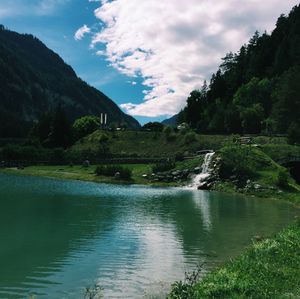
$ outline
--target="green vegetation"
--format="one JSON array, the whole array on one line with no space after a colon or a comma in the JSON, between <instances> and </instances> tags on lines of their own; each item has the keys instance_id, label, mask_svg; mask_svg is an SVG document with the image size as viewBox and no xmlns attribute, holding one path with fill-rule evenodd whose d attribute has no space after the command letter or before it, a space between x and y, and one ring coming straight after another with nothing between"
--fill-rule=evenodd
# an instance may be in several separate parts
<instances>
[{"instance_id":1,"label":"green vegetation","mask_svg":"<svg viewBox=\"0 0 300 299\"><path fill-rule=\"evenodd\" d=\"M278 164L269 156L265 153L263 149L251 146L242 146L234 144L225 146L218 152L221 158L220 175L221 181L215 184L214 189L218 191L231 192L237 192L264 198L270 198L287 200L296 203L300 203L300 187L290 175L286 169ZM276 149L276 145L271 145L272 151L273 153ZM277 157L280 161L280 158L277 153ZM278 148L283 148L280 144ZM300 152L299 146L297 153Z\"/></svg>"},{"instance_id":2,"label":"green vegetation","mask_svg":"<svg viewBox=\"0 0 300 299\"><path fill-rule=\"evenodd\" d=\"M272 158L275 161L279 162L285 159L287 159L291 157L299 157L300 155L300 150L299 146L294 146L286 144L266 144L261 147L262 151Z\"/></svg>"},{"instance_id":3,"label":"green vegetation","mask_svg":"<svg viewBox=\"0 0 300 299\"><path fill-rule=\"evenodd\" d=\"M266 32L261 35L256 32L247 45L243 45L237 54L230 53L225 56L219 70L212 76L209 85L205 82L201 90L192 91L187 101L187 105L176 117L178 123L185 122L198 132L219 134L238 133L259 134L288 133L290 144L300 143L300 119L299 115L300 107L300 35L299 31L300 11L300 5L297 5L288 16L281 15L277 22L275 30L269 36Z\"/></svg>"},{"instance_id":4,"label":"green vegetation","mask_svg":"<svg viewBox=\"0 0 300 299\"><path fill-rule=\"evenodd\" d=\"M31 35L25 34L20 34L6 29L1 24L0 29L0 83L1 87L0 94L0 135L2 138L7 137L17 137L26 136L33 125L45 112L53 112L59 105L64 111L69 121L72 122L77 118L85 115L107 113L109 123L125 124L130 128L139 128L138 121L122 112L117 105L102 93L78 78L73 69L68 65L55 53L49 49L39 40Z\"/></svg>"},{"instance_id":5,"label":"green vegetation","mask_svg":"<svg viewBox=\"0 0 300 299\"><path fill-rule=\"evenodd\" d=\"M254 243L247 251L236 259L227 263L222 267L209 274L201 281L191 286L187 283L175 284L169 298L199 298L203 299L208 298L236 299L249 298L298 298L300 294L300 256L299 252L300 244L300 221L298 220L293 226L276 235L275 237Z\"/></svg>"},{"instance_id":6,"label":"green vegetation","mask_svg":"<svg viewBox=\"0 0 300 299\"><path fill-rule=\"evenodd\" d=\"M140 184L158 186L176 186L176 183L169 183L151 182L147 179L142 176L145 174L152 174L152 164L126 164L121 166L127 169L131 172L131 178L115 178L114 176L100 175L96 175L96 165L92 165L88 167L78 166L34 166L29 166L22 169L14 168L10 168L0 169L0 172L3 173L21 175L26 175L46 177L61 179L88 181L100 183L123 184Z\"/></svg>"},{"instance_id":7,"label":"green vegetation","mask_svg":"<svg viewBox=\"0 0 300 299\"><path fill-rule=\"evenodd\" d=\"M117 165L106 165L102 166L102 165L96 167L95 174L98 176L103 176L114 177L118 179L129 180L132 178L132 170L123 166Z\"/></svg>"},{"instance_id":8,"label":"green vegetation","mask_svg":"<svg viewBox=\"0 0 300 299\"><path fill-rule=\"evenodd\" d=\"M225 144L231 140L231 136L214 135L204 135L192 134L196 141L186 144L185 139L186 135L179 132L174 131L170 133L173 139L164 132L127 131L118 131L116 132L99 130L80 140L69 149L75 155L81 152L91 153L91 155L95 155L98 149L100 140L104 134L108 137L107 144L112 155L128 157L175 157L177 153L185 154L188 155L202 149L211 149L216 150L221 148Z\"/></svg>"},{"instance_id":9,"label":"green vegetation","mask_svg":"<svg viewBox=\"0 0 300 299\"><path fill-rule=\"evenodd\" d=\"M76 119L72 126L73 132L74 135L76 140L78 140L92 133L98 129L99 129L100 125L100 119L99 117L88 115L90 116L86 116Z\"/></svg>"},{"instance_id":10,"label":"green vegetation","mask_svg":"<svg viewBox=\"0 0 300 299\"><path fill-rule=\"evenodd\" d=\"M155 165L152 167L152 171L155 173L168 171L174 169L176 165L174 161L171 160L163 163L159 163Z\"/></svg>"}]
</instances>

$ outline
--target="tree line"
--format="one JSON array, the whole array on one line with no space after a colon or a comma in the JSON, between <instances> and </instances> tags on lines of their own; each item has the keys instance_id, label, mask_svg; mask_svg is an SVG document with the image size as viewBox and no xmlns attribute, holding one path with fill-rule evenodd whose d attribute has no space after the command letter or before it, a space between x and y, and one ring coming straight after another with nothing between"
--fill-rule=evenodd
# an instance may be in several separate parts
<instances>
[{"instance_id":1,"label":"tree line","mask_svg":"<svg viewBox=\"0 0 300 299\"><path fill-rule=\"evenodd\" d=\"M237 53L228 53L223 59L222 63L216 73L212 75L209 83L205 82L200 90L193 90L187 100L187 105L178 115L178 123L186 122L194 129L202 133L251 133L255 134L264 133L271 134L278 133L289 134L295 142L300 142L300 29L300 5L294 7L288 16L281 15L276 23L276 27L271 34L256 32L247 44L243 45Z\"/></svg>"}]
</instances>

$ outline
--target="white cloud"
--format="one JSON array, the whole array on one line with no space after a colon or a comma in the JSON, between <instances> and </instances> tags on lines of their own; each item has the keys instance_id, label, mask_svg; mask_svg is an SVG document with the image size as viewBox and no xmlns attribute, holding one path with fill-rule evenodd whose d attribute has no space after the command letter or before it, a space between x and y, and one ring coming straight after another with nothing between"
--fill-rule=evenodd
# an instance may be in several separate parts
<instances>
[{"instance_id":1,"label":"white cloud","mask_svg":"<svg viewBox=\"0 0 300 299\"><path fill-rule=\"evenodd\" d=\"M91 30L87 25L83 25L82 27L77 30L74 36L74 39L76 40L80 40L85 36L83 35L87 34L91 32ZM95 54L99 55L100 51L99 51Z\"/></svg>"},{"instance_id":2,"label":"white cloud","mask_svg":"<svg viewBox=\"0 0 300 299\"><path fill-rule=\"evenodd\" d=\"M154 117L167 114L171 115L176 113L184 106L188 94L194 89L200 87L204 79L208 79L220 63L220 58L230 51L237 51L242 44L248 41L256 29L261 31L272 30L278 16L282 13L286 13L299 1L293 0L288 1L276 0L263 1L259 0L184 0L118 0L110 1L102 0L100 6L95 12L96 17L106 25L104 29L93 37L92 44L103 43L106 47L105 53L110 64L122 73L133 77L140 76L144 78L145 94L143 103L137 104L127 103L120 106L129 113L135 115Z\"/></svg>"}]
</instances>

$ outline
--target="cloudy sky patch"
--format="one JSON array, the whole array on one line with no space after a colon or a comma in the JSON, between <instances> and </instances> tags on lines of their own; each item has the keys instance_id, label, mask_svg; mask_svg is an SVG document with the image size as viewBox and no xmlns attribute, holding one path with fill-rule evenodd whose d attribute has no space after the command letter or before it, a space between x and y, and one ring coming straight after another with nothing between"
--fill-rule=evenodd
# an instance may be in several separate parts
<instances>
[{"instance_id":1,"label":"cloudy sky patch","mask_svg":"<svg viewBox=\"0 0 300 299\"><path fill-rule=\"evenodd\" d=\"M121 104L122 108L132 115L138 116L157 117L163 115L172 115L178 112L185 104L186 98L193 89L200 88L204 79L209 79L220 63L221 59L228 51L237 51L241 45L249 40L256 30L263 32L264 30L271 31L274 27L276 20L281 13L287 13L297 1L270 0L266 1L250 0L218 0L214 1L208 0L149 0L145 1L135 0L117 0L113 1L102 1L99 8L95 12L95 16L106 26L94 36L91 42L93 46L100 44L105 45L105 55L111 66L127 76L143 77L143 85L147 88L142 102L136 104L129 102Z\"/></svg>"},{"instance_id":2,"label":"cloudy sky patch","mask_svg":"<svg viewBox=\"0 0 300 299\"><path fill-rule=\"evenodd\" d=\"M77 41L82 39L85 35L91 32L91 29L86 25L84 25L78 29L75 33L74 37ZM99 55L100 50L95 54Z\"/></svg>"}]
</instances>

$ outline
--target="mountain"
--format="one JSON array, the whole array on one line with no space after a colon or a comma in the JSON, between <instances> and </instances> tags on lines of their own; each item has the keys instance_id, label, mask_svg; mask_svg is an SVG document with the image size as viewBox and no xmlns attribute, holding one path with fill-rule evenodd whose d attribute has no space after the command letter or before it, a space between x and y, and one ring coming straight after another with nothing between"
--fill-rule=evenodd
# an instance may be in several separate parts
<instances>
[{"instance_id":1,"label":"mountain","mask_svg":"<svg viewBox=\"0 0 300 299\"><path fill-rule=\"evenodd\" d=\"M174 126L174 128L177 124L178 116L178 114L175 115L170 118L163 120L161 123L165 125Z\"/></svg>"},{"instance_id":2,"label":"mountain","mask_svg":"<svg viewBox=\"0 0 300 299\"><path fill-rule=\"evenodd\" d=\"M287 133L299 138L300 143L300 18L300 5L293 7L288 16L280 15L275 28L271 34L256 32L247 45L242 46L238 53L229 53L223 58L223 62L208 84L205 82L201 90L196 90L192 92L187 100L187 105L179 115L180 119L190 124L192 128L204 133L252 133L256 134L265 133Z\"/></svg>"},{"instance_id":3,"label":"mountain","mask_svg":"<svg viewBox=\"0 0 300 299\"><path fill-rule=\"evenodd\" d=\"M108 113L108 123L124 123L130 128L137 128L141 126L134 118L122 112L114 102L98 90L90 86L78 77L72 68L63 61L56 53L49 49L39 40L31 35L25 34L21 34L5 29L3 25L0 26L0 137L15 137L24 135L32 125L43 113L54 110L59 106L64 110L69 120L73 121L77 118L86 115L98 115L101 113Z\"/></svg>"}]
</instances>

